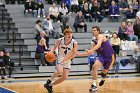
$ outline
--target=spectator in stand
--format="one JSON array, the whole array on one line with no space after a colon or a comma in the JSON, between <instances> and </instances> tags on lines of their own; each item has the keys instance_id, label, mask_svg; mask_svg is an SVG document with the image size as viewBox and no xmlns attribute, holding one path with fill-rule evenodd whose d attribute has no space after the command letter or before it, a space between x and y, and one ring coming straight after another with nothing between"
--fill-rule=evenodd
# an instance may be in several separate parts
<instances>
[{"instance_id":1,"label":"spectator in stand","mask_svg":"<svg viewBox=\"0 0 140 93\"><path fill-rule=\"evenodd\" d=\"M38 16L37 15L37 10L35 10L35 3L31 0L27 0L24 5L25 9L24 13L26 17L27 15L27 14L31 13L33 16L34 17Z\"/></svg>"},{"instance_id":2,"label":"spectator in stand","mask_svg":"<svg viewBox=\"0 0 140 93\"><path fill-rule=\"evenodd\" d=\"M68 8L68 13L72 12L71 11L71 0L63 0L61 1L66 3L67 10Z\"/></svg>"},{"instance_id":3,"label":"spectator in stand","mask_svg":"<svg viewBox=\"0 0 140 93\"><path fill-rule=\"evenodd\" d=\"M132 20L128 19L127 22L128 33L127 37L128 35L128 40L131 41L136 41L137 44L138 42L138 36L134 35L133 23Z\"/></svg>"},{"instance_id":4,"label":"spectator in stand","mask_svg":"<svg viewBox=\"0 0 140 93\"><path fill-rule=\"evenodd\" d=\"M118 22L119 18L120 14L119 16L120 13L119 8L113 0L111 3L111 6L109 8L109 15L113 23L116 19Z\"/></svg>"},{"instance_id":5,"label":"spectator in stand","mask_svg":"<svg viewBox=\"0 0 140 93\"><path fill-rule=\"evenodd\" d=\"M50 38L51 36L54 40L56 37L56 36L58 33L57 34L54 26L54 23L52 19L51 20L49 15L46 15L46 18L44 19L42 23L43 29L49 36Z\"/></svg>"},{"instance_id":6,"label":"spectator in stand","mask_svg":"<svg viewBox=\"0 0 140 93\"><path fill-rule=\"evenodd\" d=\"M90 13L90 10L88 6L88 3L85 3L83 8L82 11L83 15L86 20L90 20L88 21L91 22L93 21L92 18L92 17Z\"/></svg>"},{"instance_id":7,"label":"spectator in stand","mask_svg":"<svg viewBox=\"0 0 140 93\"><path fill-rule=\"evenodd\" d=\"M104 18L101 12L100 4L96 1L95 0L91 8L91 14L95 21L96 22L101 22Z\"/></svg>"},{"instance_id":8,"label":"spectator in stand","mask_svg":"<svg viewBox=\"0 0 140 93\"><path fill-rule=\"evenodd\" d=\"M64 20L67 20L67 22L69 18L67 6L66 8L65 3L63 3L62 3L60 8L59 6L59 17L61 22L63 23Z\"/></svg>"},{"instance_id":9,"label":"spectator in stand","mask_svg":"<svg viewBox=\"0 0 140 93\"><path fill-rule=\"evenodd\" d=\"M78 28L83 28L84 26L84 31L87 32L87 26L84 20L84 18L81 11L79 11L75 18L74 25L73 25L75 29L76 32L78 32Z\"/></svg>"},{"instance_id":10,"label":"spectator in stand","mask_svg":"<svg viewBox=\"0 0 140 93\"><path fill-rule=\"evenodd\" d=\"M58 7L57 8L55 3L53 3L51 7L49 9L49 14L51 19L55 22L60 22L58 19L59 12Z\"/></svg>"},{"instance_id":11,"label":"spectator in stand","mask_svg":"<svg viewBox=\"0 0 140 93\"><path fill-rule=\"evenodd\" d=\"M38 44L39 42L39 37L41 32L43 31L42 26L42 21L41 20L37 20L35 25L35 29L34 34L35 34L35 38L37 41Z\"/></svg>"},{"instance_id":12,"label":"spectator in stand","mask_svg":"<svg viewBox=\"0 0 140 93\"><path fill-rule=\"evenodd\" d=\"M120 45L120 39L115 31L112 35L111 40L110 41L113 49L115 53L115 56L118 56L119 55Z\"/></svg>"},{"instance_id":13,"label":"spectator in stand","mask_svg":"<svg viewBox=\"0 0 140 93\"><path fill-rule=\"evenodd\" d=\"M5 64L3 60L3 56L4 56L3 50L0 50L0 78L3 79L7 79L6 74ZM2 75L2 73L3 73L3 74Z\"/></svg>"},{"instance_id":14,"label":"spectator in stand","mask_svg":"<svg viewBox=\"0 0 140 93\"><path fill-rule=\"evenodd\" d=\"M139 37L137 38L140 38L140 11L136 13L136 16L133 27L134 31L134 34Z\"/></svg>"},{"instance_id":15,"label":"spectator in stand","mask_svg":"<svg viewBox=\"0 0 140 93\"><path fill-rule=\"evenodd\" d=\"M107 17L109 13L109 8L110 4L109 0L105 0L101 1L101 5L100 3L102 14L103 12L103 16Z\"/></svg>"},{"instance_id":16,"label":"spectator in stand","mask_svg":"<svg viewBox=\"0 0 140 93\"><path fill-rule=\"evenodd\" d=\"M129 6L129 8L126 12L125 15L126 13L126 17L127 19L131 19L135 18L136 14L136 12L134 11L132 6Z\"/></svg>"},{"instance_id":17,"label":"spectator in stand","mask_svg":"<svg viewBox=\"0 0 140 93\"><path fill-rule=\"evenodd\" d=\"M117 5L119 4L117 3L121 0L110 0L110 2L114 1L116 4Z\"/></svg>"},{"instance_id":18,"label":"spectator in stand","mask_svg":"<svg viewBox=\"0 0 140 93\"><path fill-rule=\"evenodd\" d=\"M131 4L135 13L138 12L139 8L139 4L138 4L137 0L132 0L132 4Z\"/></svg>"},{"instance_id":19,"label":"spectator in stand","mask_svg":"<svg viewBox=\"0 0 140 93\"><path fill-rule=\"evenodd\" d=\"M128 29L126 25L126 22L122 21L124 22L121 22L121 26L119 28L118 33L118 37L122 40L127 40L128 38L127 39Z\"/></svg>"},{"instance_id":20,"label":"spectator in stand","mask_svg":"<svg viewBox=\"0 0 140 93\"><path fill-rule=\"evenodd\" d=\"M71 12L73 12L77 13L79 10L79 5L78 0L71 0Z\"/></svg>"},{"instance_id":21,"label":"spectator in stand","mask_svg":"<svg viewBox=\"0 0 140 93\"><path fill-rule=\"evenodd\" d=\"M83 8L83 7L85 3L89 3L88 2L87 0L78 0L79 6L79 11L84 9Z\"/></svg>"},{"instance_id":22,"label":"spectator in stand","mask_svg":"<svg viewBox=\"0 0 140 93\"><path fill-rule=\"evenodd\" d=\"M39 42L39 43L36 48L36 52L35 57L36 59L40 59L41 60L41 64L42 66L46 66L45 57L45 51L47 51L47 47L45 41L46 43L45 39L42 38Z\"/></svg>"},{"instance_id":23,"label":"spectator in stand","mask_svg":"<svg viewBox=\"0 0 140 93\"><path fill-rule=\"evenodd\" d=\"M125 0L120 0L122 1L118 2L118 5L120 10L121 16L122 14L124 19L125 17L125 12L128 10L129 6L128 2Z\"/></svg>"},{"instance_id":24,"label":"spectator in stand","mask_svg":"<svg viewBox=\"0 0 140 93\"><path fill-rule=\"evenodd\" d=\"M44 5L42 1L43 0L38 0L37 6L38 10L38 16L36 17L40 18L41 17L41 13L45 19L45 12Z\"/></svg>"},{"instance_id":25,"label":"spectator in stand","mask_svg":"<svg viewBox=\"0 0 140 93\"><path fill-rule=\"evenodd\" d=\"M10 56L9 50L5 49L3 49L4 55L4 56L3 60L8 70L9 74L8 78L12 78L12 72L14 68L14 62L11 61Z\"/></svg>"}]
</instances>

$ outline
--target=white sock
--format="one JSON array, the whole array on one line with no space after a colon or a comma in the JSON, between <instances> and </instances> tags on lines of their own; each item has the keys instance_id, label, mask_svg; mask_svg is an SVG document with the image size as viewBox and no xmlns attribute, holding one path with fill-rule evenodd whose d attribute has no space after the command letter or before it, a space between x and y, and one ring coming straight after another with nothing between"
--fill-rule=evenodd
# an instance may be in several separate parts
<instances>
[{"instance_id":1,"label":"white sock","mask_svg":"<svg viewBox=\"0 0 140 93\"><path fill-rule=\"evenodd\" d=\"M95 86L96 86L96 80L93 80L92 84Z\"/></svg>"}]
</instances>

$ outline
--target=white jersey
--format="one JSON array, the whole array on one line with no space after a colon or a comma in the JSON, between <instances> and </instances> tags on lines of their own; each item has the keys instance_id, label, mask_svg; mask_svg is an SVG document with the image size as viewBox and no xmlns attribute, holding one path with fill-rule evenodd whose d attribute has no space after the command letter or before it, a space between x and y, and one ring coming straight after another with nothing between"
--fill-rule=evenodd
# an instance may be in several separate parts
<instances>
[{"instance_id":1,"label":"white jersey","mask_svg":"<svg viewBox=\"0 0 140 93\"><path fill-rule=\"evenodd\" d=\"M60 43L58 49L58 64L60 62L66 57L70 55L72 55L70 54L74 51L72 51L74 47L74 42L76 42L73 38L70 43L67 45L65 45L65 42L64 37L62 38L60 38ZM70 61L72 60L69 60L66 62ZM65 62L64 61L64 63L65 63Z\"/></svg>"}]
</instances>

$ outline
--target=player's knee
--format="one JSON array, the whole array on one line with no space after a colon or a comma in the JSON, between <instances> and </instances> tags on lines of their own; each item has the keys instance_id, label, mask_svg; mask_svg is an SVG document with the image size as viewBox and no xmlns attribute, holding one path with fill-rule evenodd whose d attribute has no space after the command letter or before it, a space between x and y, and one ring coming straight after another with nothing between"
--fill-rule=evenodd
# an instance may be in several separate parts
<instances>
[{"instance_id":1,"label":"player's knee","mask_svg":"<svg viewBox=\"0 0 140 93\"><path fill-rule=\"evenodd\" d=\"M107 75L101 72L101 75L104 79L106 76Z\"/></svg>"},{"instance_id":2,"label":"player's knee","mask_svg":"<svg viewBox=\"0 0 140 93\"><path fill-rule=\"evenodd\" d=\"M69 77L67 75L62 77L63 79L64 80L65 80Z\"/></svg>"},{"instance_id":3,"label":"player's knee","mask_svg":"<svg viewBox=\"0 0 140 93\"><path fill-rule=\"evenodd\" d=\"M98 69L97 65L94 64L92 67L93 70L97 70Z\"/></svg>"},{"instance_id":4,"label":"player's knee","mask_svg":"<svg viewBox=\"0 0 140 93\"><path fill-rule=\"evenodd\" d=\"M63 71L59 71L61 70L57 71L58 76L59 75L63 75L62 74Z\"/></svg>"}]
</instances>

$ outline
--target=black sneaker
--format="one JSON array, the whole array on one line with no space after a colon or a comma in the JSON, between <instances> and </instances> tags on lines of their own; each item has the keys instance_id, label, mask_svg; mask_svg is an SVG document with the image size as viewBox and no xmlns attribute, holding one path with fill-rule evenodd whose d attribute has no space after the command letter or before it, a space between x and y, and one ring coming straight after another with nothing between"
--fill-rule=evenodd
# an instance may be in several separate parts
<instances>
[{"instance_id":1,"label":"black sneaker","mask_svg":"<svg viewBox=\"0 0 140 93\"><path fill-rule=\"evenodd\" d=\"M49 85L52 81L48 79L46 83L45 82L44 86L48 91L50 93L54 92L53 91L52 86Z\"/></svg>"},{"instance_id":2,"label":"black sneaker","mask_svg":"<svg viewBox=\"0 0 140 93\"><path fill-rule=\"evenodd\" d=\"M92 85L91 84L91 89L88 91L93 92L94 92L98 90L98 88L96 86Z\"/></svg>"},{"instance_id":3,"label":"black sneaker","mask_svg":"<svg viewBox=\"0 0 140 93\"><path fill-rule=\"evenodd\" d=\"M104 84L105 80L101 80L99 84L99 86L102 86Z\"/></svg>"}]
</instances>

